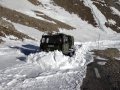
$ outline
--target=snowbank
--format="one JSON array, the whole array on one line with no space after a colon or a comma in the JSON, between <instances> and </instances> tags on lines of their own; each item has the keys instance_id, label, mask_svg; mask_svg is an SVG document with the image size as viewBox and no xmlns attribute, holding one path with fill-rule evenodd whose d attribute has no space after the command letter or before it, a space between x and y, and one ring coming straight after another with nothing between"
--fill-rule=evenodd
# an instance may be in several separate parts
<instances>
[{"instance_id":1,"label":"snowbank","mask_svg":"<svg viewBox=\"0 0 120 90\"><path fill-rule=\"evenodd\" d=\"M8 89L21 90L19 89L25 90L29 90L29 89L33 90L37 89L44 90L60 90L58 89L65 90L75 90L80 89L80 85L82 84L82 80L85 76L86 70L86 65L90 62L92 61L92 57L87 53L89 49L89 45L87 44L81 46L79 43L74 47L76 47L76 51L74 56L72 57L65 56L61 53L63 52L56 51L47 53L46 52L42 52L33 54L30 54L27 59L27 63L17 65L13 67L5 69L0 71L0 83L1 81L0 87L1 85L0 89L8 90L6 89L10 88Z\"/></svg>"},{"instance_id":2,"label":"snowbank","mask_svg":"<svg viewBox=\"0 0 120 90\"><path fill-rule=\"evenodd\" d=\"M16 65L10 68L7 68L3 70L0 70L0 89L3 90L9 90L7 89L14 90L55 90L79 90L81 85L82 85L82 81L86 74L86 68L89 63L92 62L93 58L89 50L100 49L102 49L110 47L115 47L120 48L120 41L111 41L107 40L105 41L87 42L83 43L77 42L75 42L75 50L76 48L75 55L72 57L65 56L61 53L63 52L56 51L52 52L45 53L47 52L42 52L28 55L26 62L26 63ZM18 53L15 50L16 54Z\"/></svg>"},{"instance_id":3,"label":"snowbank","mask_svg":"<svg viewBox=\"0 0 120 90\"><path fill-rule=\"evenodd\" d=\"M29 63L31 63L39 65L43 70L48 70L48 69L52 70L50 69L55 70L53 69L60 70L73 69L77 68L81 66L84 66L86 62L85 53L86 55L86 52L90 49L86 48L89 46L85 45L80 48L79 45L77 48L76 46L76 51L74 56L72 57L66 56L62 54L62 52L57 51L46 53L47 52L42 52L34 54L29 55L27 61Z\"/></svg>"}]
</instances>

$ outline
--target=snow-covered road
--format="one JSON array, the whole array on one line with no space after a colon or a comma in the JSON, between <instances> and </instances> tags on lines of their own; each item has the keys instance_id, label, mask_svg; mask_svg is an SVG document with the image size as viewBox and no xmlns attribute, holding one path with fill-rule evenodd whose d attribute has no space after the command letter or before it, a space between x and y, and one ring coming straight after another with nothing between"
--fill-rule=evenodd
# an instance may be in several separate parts
<instances>
[{"instance_id":1,"label":"snow-covered road","mask_svg":"<svg viewBox=\"0 0 120 90\"><path fill-rule=\"evenodd\" d=\"M87 60L85 56L88 51L87 45L83 45L81 48L80 45L76 45L76 52L74 56L70 58L71 57L65 56L61 53L63 52L56 51L47 53L45 52L41 52L33 54L28 55L27 60L26 58L26 63L18 64L12 67L10 67L0 71L0 90L4 89L5 90L9 90L7 89L14 90L53 90L71 90L80 89L80 86L85 75L86 66L92 59L88 61ZM83 49L84 51L84 52L82 51ZM16 54L18 53L16 52L15 52Z\"/></svg>"},{"instance_id":2,"label":"snow-covered road","mask_svg":"<svg viewBox=\"0 0 120 90\"><path fill-rule=\"evenodd\" d=\"M93 59L91 54L89 51L94 49L98 49L112 47L116 47L120 46L120 41L100 41L98 42L92 42L78 43L80 42L75 43L75 45L76 51L74 56L72 57L64 56L61 52L57 51L51 52L45 53L47 52L39 52L33 53L26 55L21 50L21 48L14 49L8 48L11 52L11 54L22 55L26 56L23 61L19 61L19 59L16 61L23 62L24 60L24 63L14 63L14 66L10 66L7 68L1 69L0 72L0 90L80 90L80 86L82 85L82 81L86 74L86 65L91 62L93 61ZM5 49L0 48L2 49L1 52L4 52L1 55L4 54L3 56L6 54L4 53L7 50ZM0 62L3 62L2 58L1 57ZM7 57L10 58L8 61L12 59L11 57ZM5 61L6 65L7 65L8 62ZM13 57L16 58L16 56Z\"/></svg>"}]
</instances>

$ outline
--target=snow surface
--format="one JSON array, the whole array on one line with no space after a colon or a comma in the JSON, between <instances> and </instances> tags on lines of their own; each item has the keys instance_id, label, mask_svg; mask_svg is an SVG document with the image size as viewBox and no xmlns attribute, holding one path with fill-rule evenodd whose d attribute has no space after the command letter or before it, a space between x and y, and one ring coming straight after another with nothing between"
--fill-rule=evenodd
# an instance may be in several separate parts
<instances>
[{"instance_id":1,"label":"snow surface","mask_svg":"<svg viewBox=\"0 0 120 90\"><path fill-rule=\"evenodd\" d=\"M0 0L0 4L11 9L13 9L17 11L25 14L36 18L40 19L43 17L38 17L34 11L39 11L43 13L43 14L48 16L54 19L58 20L67 24L76 28L76 29L68 31L68 30L59 28L60 32L61 32L69 34L75 36L75 40L78 41L93 41L98 40L99 36L102 36L101 40L111 39L110 38L108 38L114 35L120 36L115 32L109 28L108 28L104 25L107 21L105 17L97 8L93 3L91 0L84 0L84 4L92 10L93 15L95 19L98 24L98 27L95 27L90 24L86 21L84 21L79 17L75 14L71 14L65 10L65 9L54 4L55 3L51 1L53 0L37 0L39 1L43 4L42 5L34 6L36 5L32 4L27 0L20 0L16 2L15 0L2 0L1 2ZM16 28L21 31L21 29L23 33L25 29L25 31L28 31L24 28L23 30L22 28L23 26L18 25L20 26L14 24ZM39 39L38 34L37 34L35 38ZM52 23L54 22L52 21L48 21ZM25 32L26 34L27 34L31 35L27 32L27 33ZM34 32L36 33L39 31Z\"/></svg>"},{"instance_id":2,"label":"snow surface","mask_svg":"<svg viewBox=\"0 0 120 90\"><path fill-rule=\"evenodd\" d=\"M111 19L108 19L108 23L111 25L115 25L116 23L117 22Z\"/></svg>"},{"instance_id":3,"label":"snow surface","mask_svg":"<svg viewBox=\"0 0 120 90\"><path fill-rule=\"evenodd\" d=\"M33 10L36 10L41 12L46 15L75 27L76 29L73 30L59 29L60 31L61 32L72 35L75 37L75 50L75 54L73 57L69 57L62 54L62 52L58 51L51 52L45 53L47 52L38 52L39 46L39 41L43 33L33 28L9 21L9 22L14 23L13 24L17 30L28 35L29 36L35 39L36 41L31 40L27 40L27 39L23 41L15 40L16 38L13 36L6 36L5 38L1 38L6 42L1 44L0 45L0 90L80 90L80 86L82 85L83 78L85 77L86 73L86 69L88 64L93 61L93 57L89 51L92 50L97 49L116 48L120 49L120 35L109 29L109 28L105 27L104 23L106 22L106 19L98 9L93 5L91 0L84 0L85 5L91 8L92 11L94 15L95 20L97 21L99 26L98 27L94 27L87 22L78 17L77 15L69 13L62 8L58 6L54 6L53 2L50 1L52 0L38 0L44 5L42 6L35 6L26 0L20 0L16 2L16 0L0 0L0 4L11 9L13 9L20 12L33 17L43 20L46 20L44 19L36 16ZM48 21L52 23L54 22L50 21Z\"/></svg>"},{"instance_id":4,"label":"snow surface","mask_svg":"<svg viewBox=\"0 0 120 90\"><path fill-rule=\"evenodd\" d=\"M99 11L101 10L98 10L98 9L93 3L91 0L84 0L86 7L87 5L90 9L91 8L93 14L96 21L97 21L97 25L98 24L100 29L110 34L113 33L113 29L112 31L111 29L106 27L105 24L107 21L106 17Z\"/></svg>"},{"instance_id":5,"label":"snow surface","mask_svg":"<svg viewBox=\"0 0 120 90\"><path fill-rule=\"evenodd\" d=\"M29 41L27 40L23 42L17 41L12 41L8 39L4 38L8 41L2 46L1 44L1 52L7 52L3 55L8 54L10 53L5 51L10 50L12 55L14 54L19 55L26 57L27 58L23 58L16 60L23 63L18 63L6 68L1 68L0 73L0 90L44 90L80 90L80 86L82 85L82 81L86 74L86 70L87 64L88 64L93 61L93 57L89 51L91 50L98 49L104 49L110 47L120 48L120 41L113 41L107 40L96 42L84 42L86 43L75 42L75 50L76 48L75 55L72 57L64 56L60 51L48 52L49 53L43 52L32 52L27 55L21 49L24 45L29 43L29 47L31 43L31 45L30 49L34 49L33 46L36 45L37 47L37 43L34 41ZM6 60L13 60L10 55L10 57L5 57L9 59ZM6 65L10 63L5 61L3 64ZM1 57L0 62L2 62L4 58ZM27 47L25 48L30 48L26 45ZM15 48L16 47L20 47L19 48ZM10 48L14 48L14 49L12 49ZM16 56L13 57L16 58ZM9 44L9 48L8 46Z\"/></svg>"},{"instance_id":6,"label":"snow surface","mask_svg":"<svg viewBox=\"0 0 120 90\"><path fill-rule=\"evenodd\" d=\"M88 47L86 44L81 47L81 46L77 45L76 48L76 54L72 57L65 56L60 52L58 51L46 53L47 52L42 52L28 55L26 60L26 63L19 64L12 67L2 69L0 72L0 89L8 90L6 89L15 90L30 90L28 89L34 90L38 89L38 90L42 89L47 90L52 90L50 89L57 90L61 89L68 90L72 90L79 89L82 82L83 77L85 76L85 72L87 63L91 62L93 60L87 60L85 56L84 56L88 50L90 48L86 48ZM19 52L11 50L15 53L18 54L18 53ZM3 51L1 52L5 51L3 47L2 46ZM82 52L83 48L85 52ZM8 48L9 50L11 49L9 48ZM17 49L18 51L20 50L18 49ZM8 63L10 62L5 62ZM14 47L13 45L12 47ZM80 50L80 46L81 48ZM90 59L90 57L88 58ZM3 57L2 59L4 59ZM1 63L1 59L0 61Z\"/></svg>"},{"instance_id":7,"label":"snow surface","mask_svg":"<svg viewBox=\"0 0 120 90\"><path fill-rule=\"evenodd\" d=\"M15 25L16 30L17 30L31 37L36 40L40 41L41 38L44 33L36 29L23 25L17 23L13 23L14 27Z\"/></svg>"},{"instance_id":8,"label":"snow surface","mask_svg":"<svg viewBox=\"0 0 120 90\"><path fill-rule=\"evenodd\" d=\"M97 62L97 64L101 65L105 65L106 64L105 60L103 63L103 61L101 62Z\"/></svg>"},{"instance_id":9,"label":"snow surface","mask_svg":"<svg viewBox=\"0 0 120 90\"><path fill-rule=\"evenodd\" d=\"M120 16L120 11L113 7L110 8L113 10L113 13L119 16Z\"/></svg>"},{"instance_id":10,"label":"snow surface","mask_svg":"<svg viewBox=\"0 0 120 90\"><path fill-rule=\"evenodd\" d=\"M48 20L38 16L35 15L37 14L33 11L39 11L40 8L37 6L35 6L27 0L20 0L16 2L16 0L0 0L0 5L1 5L8 8L15 10L22 13L35 18L49 22L53 23L53 20L52 22Z\"/></svg>"}]
</instances>

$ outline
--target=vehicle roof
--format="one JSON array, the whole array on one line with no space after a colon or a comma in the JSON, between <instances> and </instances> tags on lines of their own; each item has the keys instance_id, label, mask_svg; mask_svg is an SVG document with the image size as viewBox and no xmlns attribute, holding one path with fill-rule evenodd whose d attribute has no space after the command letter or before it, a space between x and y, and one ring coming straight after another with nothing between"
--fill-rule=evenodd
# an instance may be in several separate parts
<instances>
[{"instance_id":1,"label":"vehicle roof","mask_svg":"<svg viewBox=\"0 0 120 90\"><path fill-rule=\"evenodd\" d=\"M53 36L54 37L54 36L70 36L70 35L67 35L62 33L56 33L56 34L48 34L48 35L42 35L43 37L50 37ZM72 36L71 37L72 37Z\"/></svg>"}]
</instances>

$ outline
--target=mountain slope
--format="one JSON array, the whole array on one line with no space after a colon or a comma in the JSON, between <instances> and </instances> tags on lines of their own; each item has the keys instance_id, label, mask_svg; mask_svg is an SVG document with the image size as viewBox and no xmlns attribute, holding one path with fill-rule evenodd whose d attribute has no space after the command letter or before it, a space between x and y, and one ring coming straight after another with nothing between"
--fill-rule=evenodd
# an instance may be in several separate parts
<instances>
[{"instance_id":1,"label":"mountain slope","mask_svg":"<svg viewBox=\"0 0 120 90\"><path fill-rule=\"evenodd\" d=\"M106 38L100 38L103 39L112 39L109 37L113 37L114 36L116 32L115 31L119 32L119 19L115 19L109 4L105 4L107 8L109 8L111 11L110 15L113 17L110 19L105 15L103 14L104 10L98 10L102 7L97 7L97 5L93 3L98 2L100 6L101 5L100 1L95 1L87 0L89 1L84 0L78 1L80 0L69 0L71 1L65 0L24 0L18 1L18 2L14 4L15 0L7 1L9 0L3 0L5 1L0 1L1 5L1 11L0 16L5 18L8 20L9 20L14 23L17 23L37 29L44 32L44 31L48 32L55 31L59 31L65 33L71 34L71 35L75 36L75 40L79 41L83 41L87 40L87 41L91 40L95 40L99 38L99 36L104 37ZM78 38L79 34L82 37ZM120 18L118 17L120 16L116 15L117 18ZM103 1L106 3L109 3L107 2Z\"/></svg>"},{"instance_id":2,"label":"mountain slope","mask_svg":"<svg viewBox=\"0 0 120 90\"><path fill-rule=\"evenodd\" d=\"M82 17L82 19L87 21L93 25L96 26L100 27L100 29L104 29L101 26L102 21L106 19L107 20L103 22L103 26L104 25L111 28L113 30L117 32L120 32L120 28L119 30L120 24L119 25L120 20L120 16L114 13L113 12L112 7L117 8L119 12L119 10L120 4L116 4L118 3L117 2L119 3L119 1L117 1L113 2L112 0L101 0L103 1L97 0L86 0L88 1L84 0L54 0L54 2L58 5L59 5L64 8L66 8L64 9L72 13L78 14L81 19ZM102 16L98 16L102 13L104 15ZM97 13L99 10L101 13ZM116 23L112 23L112 21L114 22ZM103 19L101 18L104 17ZM98 11L97 9L98 7ZM100 19L102 20L99 20Z\"/></svg>"},{"instance_id":3,"label":"mountain slope","mask_svg":"<svg viewBox=\"0 0 120 90\"><path fill-rule=\"evenodd\" d=\"M107 19L107 23L106 21L105 24L106 26L111 28L113 30L117 32L120 32L120 23L119 25L120 19L120 15L114 12L116 11L113 10L118 10L119 13L120 9L117 7L120 7L120 4L117 4L117 2L120 3L118 0L114 1L110 0L106 0L103 2L102 0L102 2L98 0L96 1L97 0L93 0L93 4L96 5L96 6L103 14L106 18Z\"/></svg>"},{"instance_id":4,"label":"mountain slope","mask_svg":"<svg viewBox=\"0 0 120 90\"><path fill-rule=\"evenodd\" d=\"M12 36L17 38L13 38L14 40L17 39L15 40L19 39L24 40L24 38L29 39L33 39L23 33L20 32L15 29L14 25L9 22L7 22L7 21L0 18L0 36L6 37L7 36ZM11 37L11 39L12 39L12 38Z\"/></svg>"},{"instance_id":5,"label":"mountain slope","mask_svg":"<svg viewBox=\"0 0 120 90\"><path fill-rule=\"evenodd\" d=\"M90 51L99 50L103 50L104 53L100 54L104 56L105 52L109 57L108 51L106 52L102 49L113 48L117 48L117 53L119 57L120 44L119 23L119 17L120 13L119 8L119 1L117 0L114 2L111 0L17 0L19 1L13 0L0 0L0 90L59 90L80 90L80 88L86 75L87 65L92 62L95 58L94 57L101 59L102 58L95 55ZM58 32L68 34L74 36L75 41L74 50L75 48L75 53L73 57L65 56L61 51L39 52L40 44L40 40L43 34L49 33L47 32L52 32L56 33ZM101 76L101 72L99 76L99 68L97 67L93 70L93 74L96 78ZM91 77L89 83L92 84L94 89L94 83L91 82ZM85 85L89 84L86 79ZM108 13L104 8L110 11ZM83 89L86 89L85 86L83 85ZM120 60L120 57L115 58ZM91 74L87 73L89 76ZM111 53L115 54L114 52Z\"/></svg>"}]
</instances>

